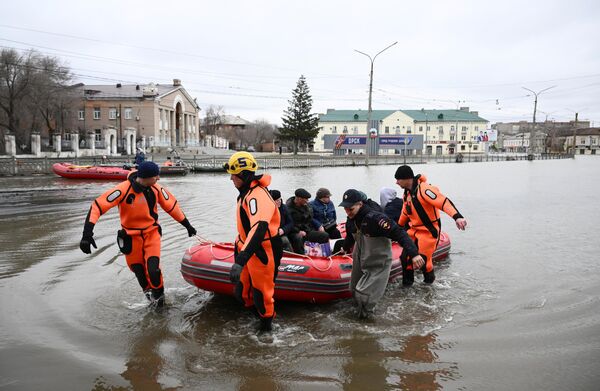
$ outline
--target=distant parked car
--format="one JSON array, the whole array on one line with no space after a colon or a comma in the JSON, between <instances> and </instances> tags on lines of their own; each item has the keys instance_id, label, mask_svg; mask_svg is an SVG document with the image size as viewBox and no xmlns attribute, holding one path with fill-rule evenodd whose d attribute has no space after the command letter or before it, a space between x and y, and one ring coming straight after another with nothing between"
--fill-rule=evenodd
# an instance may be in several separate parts
<instances>
[{"instance_id":1,"label":"distant parked car","mask_svg":"<svg viewBox=\"0 0 600 391\"><path fill-rule=\"evenodd\" d=\"M248 152L256 152L255 148L253 146L249 146L247 149Z\"/></svg>"}]
</instances>

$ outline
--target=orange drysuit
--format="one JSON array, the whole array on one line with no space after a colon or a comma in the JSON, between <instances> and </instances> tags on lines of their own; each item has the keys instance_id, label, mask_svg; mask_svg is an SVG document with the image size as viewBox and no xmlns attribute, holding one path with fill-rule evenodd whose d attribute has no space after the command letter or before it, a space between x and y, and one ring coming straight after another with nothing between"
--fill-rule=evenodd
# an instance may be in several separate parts
<instances>
[{"instance_id":1,"label":"orange drysuit","mask_svg":"<svg viewBox=\"0 0 600 391\"><path fill-rule=\"evenodd\" d=\"M408 223L408 233L418 247L420 254L426 262L423 271L425 275L425 281L430 283L434 280L432 257L438 245L441 229L441 219L438 211L441 210L455 220L463 217L458 211L450 199L443 195L436 186L427 183L427 178L421 174L414 177L413 189L404 191L404 199L402 211L398 222L400 226L404 226ZM410 272L407 274L412 276L412 263L407 261L403 268ZM404 283L413 283L403 278Z\"/></svg>"},{"instance_id":2,"label":"orange drysuit","mask_svg":"<svg viewBox=\"0 0 600 391\"><path fill-rule=\"evenodd\" d=\"M235 242L236 252L236 262L243 267L240 277L240 281L236 288L236 296L243 302L246 307L250 307L254 304L261 318L272 318L275 314L273 297L274 293L276 271L283 253L281 239L278 234L280 223L280 216L279 211L267 188L271 181L271 177L265 174L257 177L250 183L248 188L241 191L237 204L237 225L238 235Z\"/></svg>"},{"instance_id":3,"label":"orange drysuit","mask_svg":"<svg viewBox=\"0 0 600 391\"><path fill-rule=\"evenodd\" d=\"M181 209L176 199L168 190L157 183L148 187L143 186L135 181L137 176L134 171L127 179L98 197L92 204L87 215L84 230L84 235L93 236L93 229L100 217L113 207L118 206L122 229L118 235L119 246L125 255L128 266L136 275L143 291L163 289L163 281L159 263L161 247L160 237L162 233L158 220L158 205L189 230L191 226Z\"/></svg>"}]
</instances>

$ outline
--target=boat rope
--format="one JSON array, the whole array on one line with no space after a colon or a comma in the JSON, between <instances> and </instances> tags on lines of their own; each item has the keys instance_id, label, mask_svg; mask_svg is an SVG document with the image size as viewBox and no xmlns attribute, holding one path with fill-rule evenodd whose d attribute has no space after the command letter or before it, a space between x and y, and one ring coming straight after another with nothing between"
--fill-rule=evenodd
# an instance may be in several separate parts
<instances>
[{"instance_id":1,"label":"boat rope","mask_svg":"<svg viewBox=\"0 0 600 391\"><path fill-rule=\"evenodd\" d=\"M230 254L224 257L217 257L214 252L214 246L219 245L221 245L220 244L206 238L205 238L198 234L194 235L194 236L198 241L200 245L210 245L210 249L213 259L218 260L224 260L233 256L234 254L233 252ZM192 252L191 249L192 246L187 250L192 254L200 250L200 248Z\"/></svg>"}]
</instances>

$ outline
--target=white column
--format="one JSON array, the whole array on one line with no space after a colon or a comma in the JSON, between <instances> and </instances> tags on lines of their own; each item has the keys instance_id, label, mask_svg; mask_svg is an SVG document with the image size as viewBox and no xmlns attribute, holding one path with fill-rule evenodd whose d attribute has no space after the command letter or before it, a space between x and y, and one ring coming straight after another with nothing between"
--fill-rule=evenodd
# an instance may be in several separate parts
<instances>
[{"instance_id":1,"label":"white column","mask_svg":"<svg viewBox=\"0 0 600 391\"><path fill-rule=\"evenodd\" d=\"M89 146L90 151L92 156L95 155L95 132L90 132L89 134L88 132L87 138Z\"/></svg>"},{"instance_id":2,"label":"white column","mask_svg":"<svg viewBox=\"0 0 600 391\"><path fill-rule=\"evenodd\" d=\"M71 148L74 153L75 153L75 157L79 157L79 134L77 133L71 133Z\"/></svg>"},{"instance_id":3,"label":"white column","mask_svg":"<svg viewBox=\"0 0 600 391\"><path fill-rule=\"evenodd\" d=\"M61 143L61 135L59 134L55 134L53 135L54 143L54 148L55 152L60 153L61 153L62 148Z\"/></svg>"},{"instance_id":4,"label":"white column","mask_svg":"<svg viewBox=\"0 0 600 391\"><path fill-rule=\"evenodd\" d=\"M10 156L15 156L16 154L16 148L15 135L9 134L5 134L4 139L5 137L5 142L6 154Z\"/></svg>"},{"instance_id":5,"label":"white column","mask_svg":"<svg viewBox=\"0 0 600 391\"><path fill-rule=\"evenodd\" d=\"M31 146L32 154L36 156L41 156L41 137L39 133L35 133L31 134Z\"/></svg>"}]
</instances>

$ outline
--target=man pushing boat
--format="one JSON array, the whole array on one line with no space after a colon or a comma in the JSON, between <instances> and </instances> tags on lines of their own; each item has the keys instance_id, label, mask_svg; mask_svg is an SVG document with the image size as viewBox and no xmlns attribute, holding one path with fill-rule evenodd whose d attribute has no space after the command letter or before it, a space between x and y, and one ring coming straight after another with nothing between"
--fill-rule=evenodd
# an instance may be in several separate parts
<instances>
[{"instance_id":1,"label":"man pushing boat","mask_svg":"<svg viewBox=\"0 0 600 391\"><path fill-rule=\"evenodd\" d=\"M275 315L274 300L275 278L280 261L283 254L281 237L279 236L280 218L279 210L267 188L272 179L268 174L256 175L258 164L253 156L247 152L237 152L231 156L228 162L224 166L239 194L237 201L237 227L238 233L235 243L235 262L231 267L230 278L235 285L235 296L248 308L255 307L260 318L260 330L269 332L272 328L272 321Z\"/></svg>"}]
</instances>

